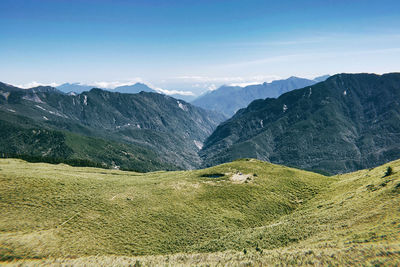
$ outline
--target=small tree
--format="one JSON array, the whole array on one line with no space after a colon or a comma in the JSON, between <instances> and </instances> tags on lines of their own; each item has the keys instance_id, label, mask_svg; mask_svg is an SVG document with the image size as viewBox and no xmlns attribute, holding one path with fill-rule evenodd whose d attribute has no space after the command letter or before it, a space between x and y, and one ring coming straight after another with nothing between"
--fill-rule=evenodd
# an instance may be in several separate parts
<instances>
[{"instance_id":1,"label":"small tree","mask_svg":"<svg viewBox=\"0 0 400 267\"><path fill-rule=\"evenodd\" d=\"M391 166L389 166L389 168L388 166L384 176L385 177L389 176L393 174L393 170Z\"/></svg>"}]
</instances>

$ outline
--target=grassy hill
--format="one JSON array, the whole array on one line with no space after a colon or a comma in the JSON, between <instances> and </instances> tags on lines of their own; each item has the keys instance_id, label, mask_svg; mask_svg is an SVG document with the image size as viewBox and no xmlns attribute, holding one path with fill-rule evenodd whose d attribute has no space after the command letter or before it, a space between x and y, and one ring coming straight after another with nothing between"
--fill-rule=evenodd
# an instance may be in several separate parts
<instances>
[{"instance_id":1,"label":"grassy hill","mask_svg":"<svg viewBox=\"0 0 400 267\"><path fill-rule=\"evenodd\" d=\"M175 265L235 264L248 265L281 263L311 265L317 263L324 265L335 265L367 263L372 265L400 263L399 235L400 231L400 161L391 162L381 167L330 177L255 160L240 160L203 170L167 172L140 173L37 163L28 163L21 160L1 159L0 164L0 255L2 260L12 264L77 264L108 265L112 264ZM393 174L385 176L388 165L393 169Z\"/></svg>"}]
</instances>

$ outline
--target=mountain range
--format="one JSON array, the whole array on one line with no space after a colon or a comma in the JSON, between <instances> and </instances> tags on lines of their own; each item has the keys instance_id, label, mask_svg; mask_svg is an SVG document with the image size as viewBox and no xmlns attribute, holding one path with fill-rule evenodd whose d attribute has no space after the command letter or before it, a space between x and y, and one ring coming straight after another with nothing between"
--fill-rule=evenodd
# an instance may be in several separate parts
<instances>
[{"instance_id":1,"label":"mountain range","mask_svg":"<svg viewBox=\"0 0 400 267\"><path fill-rule=\"evenodd\" d=\"M136 84L119 86L112 89L103 88L103 89L111 92L115 92L133 94L139 93L143 91L144 92L163 93L151 88L147 85L143 83L134 83ZM79 83L65 83L56 87L56 88L62 92L74 95L89 91L94 88L96 88L96 86L87 85ZM182 94L178 93L168 94L172 97L182 100L187 101L185 102L191 101L196 97L193 95Z\"/></svg>"},{"instance_id":2,"label":"mountain range","mask_svg":"<svg viewBox=\"0 0 400 267\"><path fill-rule=\"evenodd\" d=\"M203 148L200 153L206 167L224 162L228 162L238 158L257 158L275 163L313 170L321 170L331 173L341 173L375 166L396 159L400 158L400 73L391 73L386 75L366 74L337 74L320 83L286 93L277 98L271 98L255 100L246 108L240 110L230 119L220 124L210 137L208 137Z\"/></svg>"},{"instance_id":3,"label":"mountain range","mask_svg":"<svg viewBox=\"0 0 400 267\"><path fill-rule=\"evenodd\" d=\"M191 102L192 104L206 109L218 111L228 117L231 117L238 110L245 107L253 101L257 99L274 98L278 97L282 94L292 90L312 85L318 82L325 80L330 75L323 75L325 76L318 77L313 80L295 77L291 77L283 80L276 80L269 83L265 82L261 84L251 85L243 87L237 86L230 86L224 85L213 91L208 92Z\"/></svg>"},{"instance_id":4,"label":"mountain range","mask_svg":"<svg viewBox=\"0 0 400 267\"><path fill-rule=\"evenodd\" d=\"M166 95L152 92L144 92L148 87L142 83L117 89L123 92L141 92L134 94L95 89L78 94L66 94L55 88L46 85L24 90L0 82L0 156L18 157L33 161L61 162L76 165L129 169L140 171L188 169L210 166L240 158L255 158L280 164L331 174L342 173L375 166L400 157L400 73L391 73L383 75L365 74L337 74L319 82L293 77L286 80L234 89L222 87L215 92L224 95L231 91L232 99L242 94L245 88L251 96L268 91L278 95L282 92L289 91L276 98L257 99L228 119L221 113L204 109ZM310 84L300 89L290 90L303 83Z\"/></svg>"},{"instance_id":5,"label":"mountain range","mask_svg":"<svg viewBox=\"0 0 400 267\"><path fill-rule=\"evenodd\" d=\"M0 83L0 95L1 153L8 155L51 158L61 161L70 160L80 161L84 160L106 167L118 167L143 171L165 169L189 169L198 167L201 163L197 153L202 146L202 142L225 117L215 112L202 109L185 102L162 94L147 92L132 94L119 93L96 89L76 95L67 95L51 87L39 87L26 90Z\"/></svg>"},{"instance_id":6,"label":"mountain range","mask_svg":"<svg viewBox=\"0 0 400 267\"><path fill-rule=\"evenodd\" d=\"M67 93L72 93L79 94L85 91L89 91L95 86L86 85L78 83L65 83L55 87L62 92Z\"/></svg>"},{"instance_id":7,"label":"mountain range","mask_svg":"<svg viewBox=\"0 0 400 267\"><path fill-rule=\"evenodd\" d=\"M153 89L142 83L136 83L132 85L129 85L119 86L113 89L103 89L108 91L115 92L133 94L142 92L158 92ZM69 93L73 92L77 94L83 93L84 92L89 91L94 88L97 88L94 86L86 85L78 83L65 83L61 85L56 87L60 91L65 93Z\"/></svg>"}]
</instances>

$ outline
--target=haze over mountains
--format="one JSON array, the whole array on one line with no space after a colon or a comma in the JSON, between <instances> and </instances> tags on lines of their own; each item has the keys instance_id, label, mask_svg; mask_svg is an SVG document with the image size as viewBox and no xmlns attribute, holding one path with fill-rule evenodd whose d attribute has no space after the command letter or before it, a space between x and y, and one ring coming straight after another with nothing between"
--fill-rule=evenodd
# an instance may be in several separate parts
<instances>
[{"instance_id":1,"label":"haze over mountains","mask_svg":"<svg viewBox=\"0 0 400 267\"><path fill-rule=\"evenodd\" d=\"M268 98L275 98L286 92L314 84L317 82L325 80L330 75L325 75L312 80L295 77L293 76L284 80L276 80L269 83L265 82L261 84L251 85L243 87L237 86L223 86L213 91L207 93L192 101L192 104L207 109L214 110L220 112L229 118L238 110L245 107L254 100Z\"/></svg>"},{"instance_id":2,"label":"haze over mountains","mask_svg":"<svg viewBox=\"0 0 400 267\"><path fill-rule=\"evenodd\" d=\"M141 92L151 92L164 94L169 90L164 90L154 89L143 83L138 82L133 84L127 85L118 86L112 89L108 88L102 88L103 90L107 90L113 92L128 93L133 94ZM86 91L89 91L94 88L99 88L95 85L88 85L80 83L65 83L55 87L64 93L75 94L79 94ZM176 90L168 94L169 96L186 101L191 101L197 97L189 91L185 92L181 92Z\"/></svg>"},{"instance_id":3,"label":"haze over mountains","mask_svg":"<svg viewBox=\"0 0 400 267\"><path fill-rule=\"evenodd\" d=\"M228 117L230 117L239 109L247 106L252 100L270 97L278 97L283 93L322 81L329 77L329 75L323 75L312 80L295 77L293 76L287 79L273 81L269 83L266 82L247 86L239 86L223 85L212 91L207 91L203 94L196 97L196 94L190 94L174 93L169 95L175 98L184 100L202 108L218 111ZM102 88L103 90L107 90L113 92L128 93L133 94L141 92L148 92L163 93L163 91L159 89L154 89L144 83L137 82L137 83L129 85L118 86L112 89L108 88ZM55 87L59 90L65 93L72 93L79 94L86 91L89 91L93 88L97 88L97 86L78 83L65 83Z\"/></svg>"}]
</instances>

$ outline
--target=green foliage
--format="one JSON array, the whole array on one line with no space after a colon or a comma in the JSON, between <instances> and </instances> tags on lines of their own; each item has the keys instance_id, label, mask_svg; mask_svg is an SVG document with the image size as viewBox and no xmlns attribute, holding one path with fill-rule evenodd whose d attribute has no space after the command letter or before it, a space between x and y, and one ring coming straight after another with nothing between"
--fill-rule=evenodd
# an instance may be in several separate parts
<instances>
[{"instance_id":1,"label":"green foliage","mask_svg":"<svg viewBox=\"0 0 400 267\"><path fill-rule=\"evenodd\" d=\"M33 90L24 90L0 84L0 138L0 152L16 155L28 155L38 157L69 160L73 158L87 159L103 166L112 167L118 166L122 169L144 171L161 170L192 169L200 166L201 161L198 155L197 142L203 142L216 126L220 122L226 118L220 114L195 107L183 101L179 101L171 97L155 93L124 94L94 89L76 96L62 94L48 87L37 88ZM2 93L8 95L7 99Z\"/></svg>"},{"instance_id":2,"label":"green foliage","mask_svg":"<svg viewBox=\"0 0 400 267\"><path fill-rule=\"evenodd\" d=\"M180 168L175 165L163 162L156 153L148 149L133 144L119 143L98 138L84 136L64 131L58 131L34 126L32 121L28 120L25 126L11 123L7 120L0 120L0 157L7 158L19 158L31 162L43 162L55 164L64 163L73 166L81 166L105 168L119 168L125 170L129 170L143 172L158 170L175 170Z\"/></svg>"},{"instance_id":3,"label":"green foliage","mask_svg":"<svg viewBox=\"0 0 400 267\"><path fill-rule=\"evenodd\" d=\"M341 74L335 75L323 82L286 93L275 99L270 98L255 100L246 108L239 111L232 118L221 124L217 128L207 139L200 154L204 162L204 166L210 166L234 160L238 158L255 158L289 166L316 171L325 175L349 172L382 164L400 158L400 111L398 107L398 99L400 99L400 73L382 75L368 74Z\"/></svg>"},{"instance_id":4,"label":"green foliage","mask_svg":"<svg viewBox=\"0 0 400 267\"><path fill-rule=\"evenodd\" d=\"M65 143L65 135L58 131L44 129L35 127L29 128L24 128L24 127L15 125L7 121L0 120L0 154L35 156L42 156L45 158L67 158L71 156L73 152Z\"/></svg>"},{"instance_id":5,"label":"green foliage","mask_svg":"<svg viewBox=\"0 0 400 267\"><path fill-rule=\"evenodd\" d=\"M385 177L389 176L393 174L393 170L391 166L388 166L385 173L384 177Z\"/></svg>"}]
</instances>

